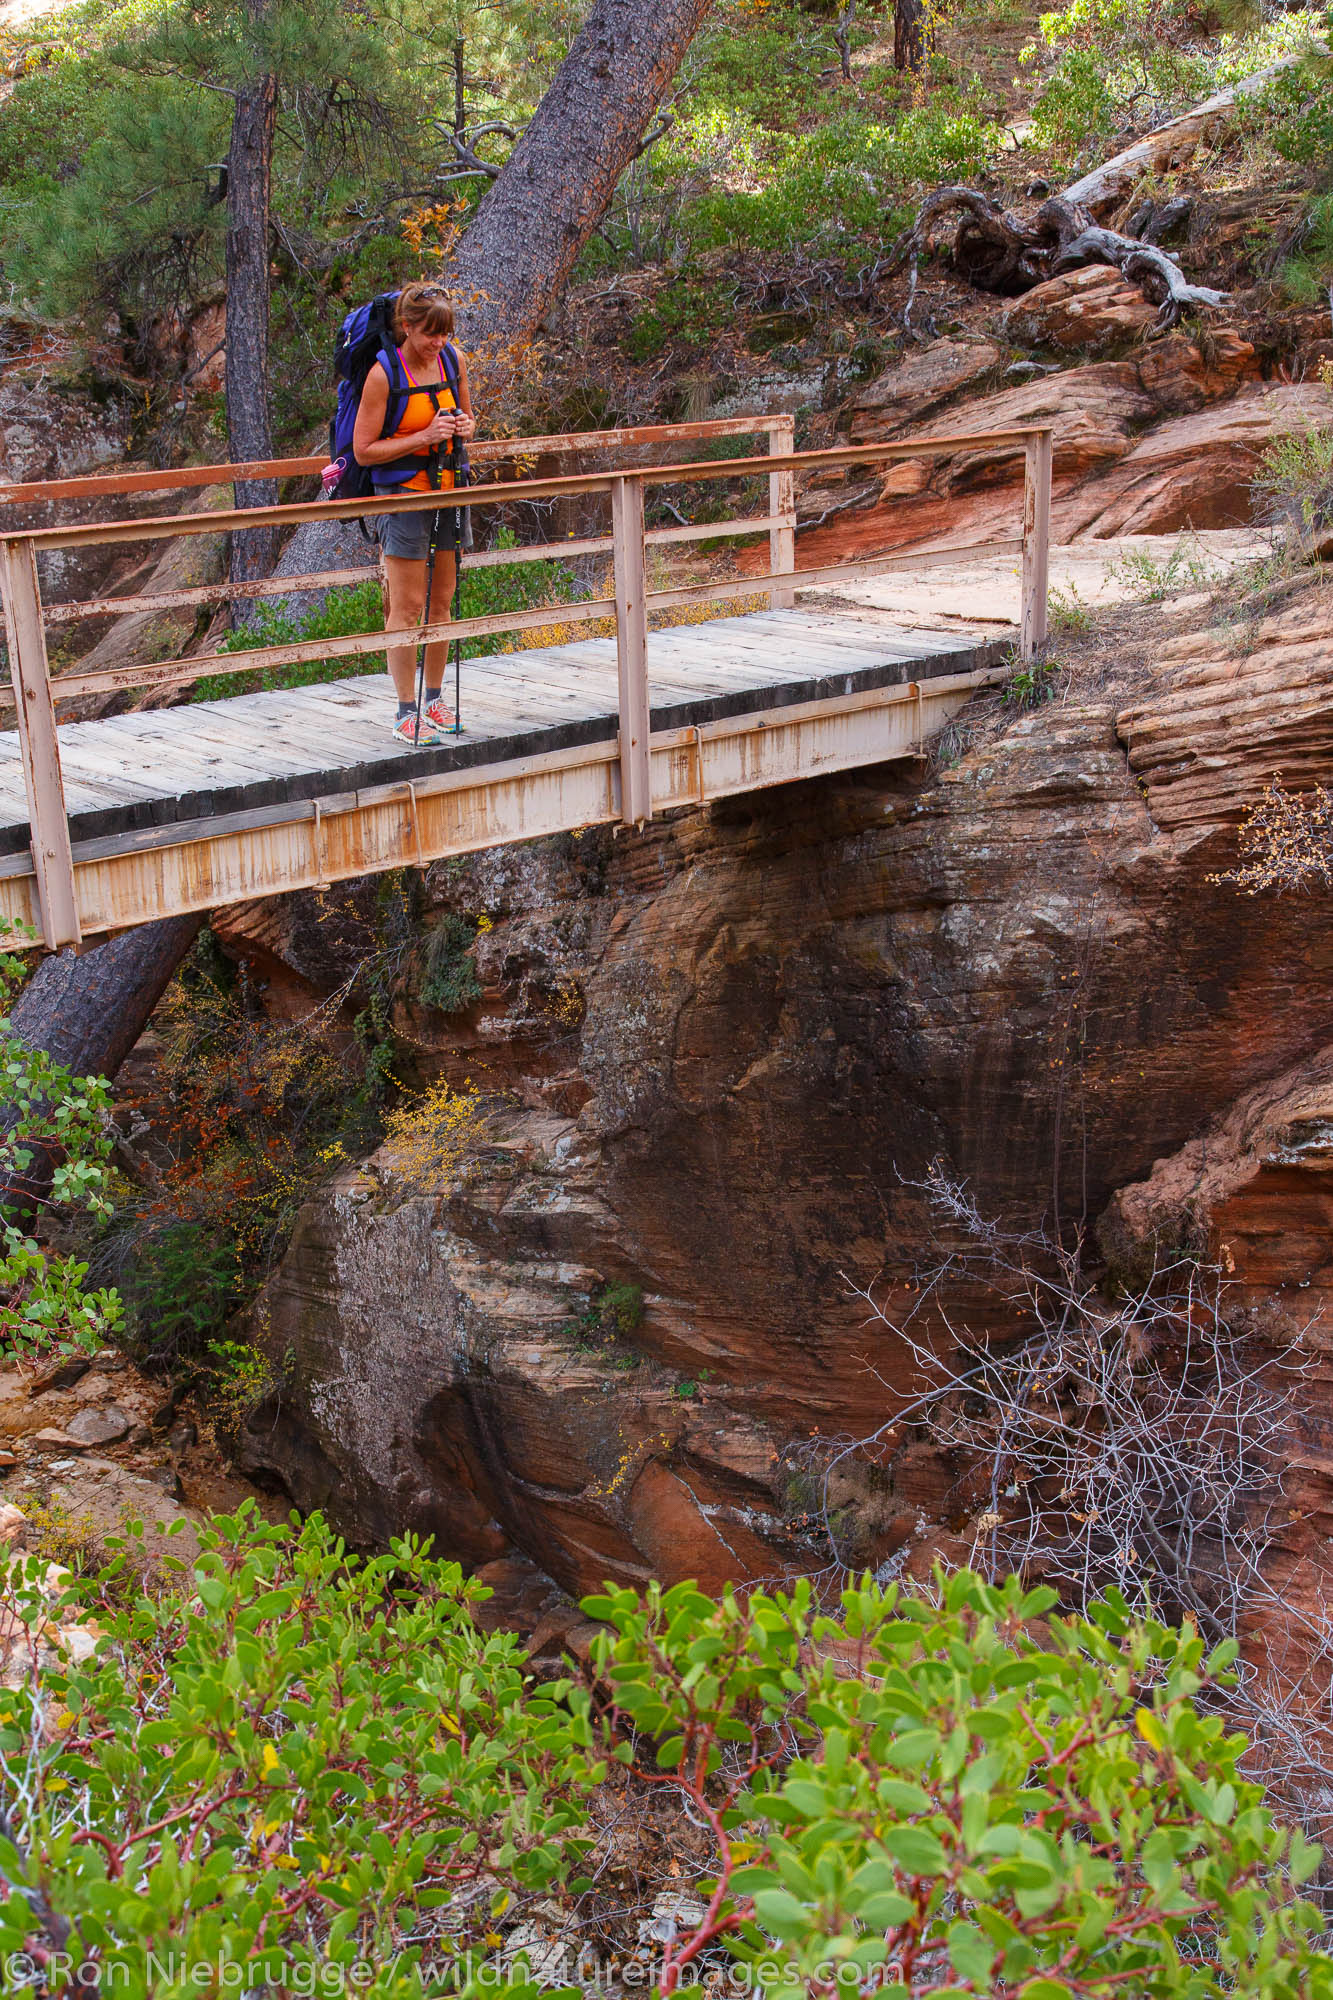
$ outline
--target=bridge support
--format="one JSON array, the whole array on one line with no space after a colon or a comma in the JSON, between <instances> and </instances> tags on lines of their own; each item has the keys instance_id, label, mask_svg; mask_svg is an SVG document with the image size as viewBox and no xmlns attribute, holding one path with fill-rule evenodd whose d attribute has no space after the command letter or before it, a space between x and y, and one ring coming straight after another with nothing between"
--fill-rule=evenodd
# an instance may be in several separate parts
<instances>
[{"instance_id":1,"label":"bridge support","mask_svg":"<svg viewBox=\"0 0 1333 2000\"><path fill-rule=\"evenodd\" d=\"M770 570L776 575L790 575L795 569L795 526L794 475L788 471L769 473L769 514L771 519L780 520L782 525L770 528ZM787 416L775 420L769 434L769 456L793 455L795 450L795 417ZM770 609L791 608L795 602L795 589L789 585L775 583L769 590Z\"/></svg>"},{"instance_id":2,"label":"bridge support","mask_svg":"<svg viewBox=\"0 0 1333 2000\"><path fill-rule=\"evenodd\" d=\"M1030 436L1025 447L1025 496L1023 538L1021 620L1019 651L1023 662L1035 660L1045 645L1048 632L1048 581L1052 480L1052 433L1045 428Z\"/></svg>"},{"instance_id":3,"label":"bridge support","mask_svg":"<svg viewBox=\"0 0 1333 2000\"><path fill-rule=\"evenodd\" d=\"M619 702L619 760L621 816L625 824L640 826L652 816L647 663L647 591L644 552L644 509L642 480L618 475L612 482L611 495Z\"/></svg>"},{"instance_id":4,"label":"bridge support","mask_svg":"<svg viewBox=\"0 0 1333 2000\"><path fill-rule=\"evenodd\" d=\"M48 949L81 942L70 835L68 827L34 547L29 538L0 539L0 592L8 625L10 661L31 834L31 849L42 932Z\"/></svg>"}]
</instances>

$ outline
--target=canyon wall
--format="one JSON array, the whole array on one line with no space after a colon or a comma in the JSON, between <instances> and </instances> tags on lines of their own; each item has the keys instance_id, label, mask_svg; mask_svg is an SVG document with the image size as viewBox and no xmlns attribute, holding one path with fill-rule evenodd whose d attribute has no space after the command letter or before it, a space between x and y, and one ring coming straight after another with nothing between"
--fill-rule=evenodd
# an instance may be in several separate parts
<instances>
[{"instance_id":1,"label":"canyon wall","mask_svg":"<svg viewBox=\"0 0 1333 2000\"><path fill-rule=\"evenodd\" d=\"M250 1325L284 1378L244 1439L245 1466L368 1545L411 1527L479 1566L522 1550L573 1592L610 1578L768 1576L827 1558L808 1473L828 1440L864 1436L912 1391L915 1370L856 1289L903 1304L930 1243L919 1178L937 1156L969 1181L985 1211L1072 1228L1106 1222L1120 1253L1156 1228L1225 1243L1228 1265L1283 1324L1302 1322L1329 1283L1327 1168L1333 1157L1333 942L1319 898L1247 895L1209 878L1233 863L1238 813L1275 773L1305 785L1333 768L1333 593L1315 583L1268 619L1159 607L1127 617L1113 647L1092 652L1062 699L1022 715L992 697L966 712L946 758L802 784L679 815L634 835L595 831L433 866L425 883L427 925L451 914L475 922L480 1001L459 1015L407 1004L395 1024L420 1069L482 1090L487 1123L464 1173L412 1186L388 1149L343 1173L309 1205ZM369 950L376 884L229 912L220 935L268 984L268 1005L297 1017ZM891 1478L844 1496L861 1510L864 1559L966 1529L967 1499L938 1457L909 1453ZM1323 1547L1326 1438L1313 1397L1298 1506ZM641 1324L612 1291L642 1288Z\"/></svg>"}]
</instances>

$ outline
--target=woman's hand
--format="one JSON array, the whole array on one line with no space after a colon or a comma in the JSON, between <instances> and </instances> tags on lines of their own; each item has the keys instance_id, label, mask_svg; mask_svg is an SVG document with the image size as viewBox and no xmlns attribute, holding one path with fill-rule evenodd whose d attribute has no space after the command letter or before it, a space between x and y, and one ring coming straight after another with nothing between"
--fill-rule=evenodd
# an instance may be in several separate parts
<instances>
[{"instance_id":1,"label":"woman's hand","mask_svg":"<svg viewBox=\"0 0 1333 2000\"><path fill-rule=\"evenodd\" d=\"M460 409L454 413L455 435L462 439L467 439L475 433L475 422L473 416L465 410Z\"/></svg>"},{"instance_id":2,"label":"woman's hand","mask_svg":"<svg viewBox=\"0 0 1333 2000\"><path fill-rule=\"evenodd\" d=\"M421 445L432 446L453 437L458 423L458 413L453 411L437 410L426 430L412 435L408 448L412 450L420 449Z\"/></svg>"}]
</instances>

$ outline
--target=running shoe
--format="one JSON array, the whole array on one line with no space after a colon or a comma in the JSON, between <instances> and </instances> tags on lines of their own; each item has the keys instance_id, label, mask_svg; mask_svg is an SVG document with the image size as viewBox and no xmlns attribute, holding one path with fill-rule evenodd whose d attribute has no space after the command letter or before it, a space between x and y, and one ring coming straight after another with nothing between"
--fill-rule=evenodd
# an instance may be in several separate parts
<instances>
[{"instance_id":1,"label":"running shoe","mask_svg":"<svg viewBox=\"0 0 1333 2000\"><path fill-rule=\"evenodd\" d=\"M454 711L444 701L442 695L438 695L427 703L423 711L423 722L428 723L442 733L457 734L457 718Z\"/></svg>"},{"instance_id":2,"label":"running shoe","mask_svg":"<svg viewBox=\"0 0 1333 2000\"><path fill-rule=\"evenodd\" d=\"M408 747L422 748L438 746L444 740L430 719L429 710L422 714L419 731L415 710L392 722L392 733L396 740Z\"/></svg>"}]
</instances>

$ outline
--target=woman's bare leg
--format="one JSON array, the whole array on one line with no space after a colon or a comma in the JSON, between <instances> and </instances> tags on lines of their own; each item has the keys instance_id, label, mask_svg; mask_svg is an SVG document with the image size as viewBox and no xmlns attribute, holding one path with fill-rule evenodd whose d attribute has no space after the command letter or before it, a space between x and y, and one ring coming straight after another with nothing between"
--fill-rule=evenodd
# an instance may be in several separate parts
<instances>
[{"instance_id":1,"label":"woman's bare leg","mask_svg":"<svg viewBox=\"0 0 1333 2000\"><path fill-rule=\"evenodd\" d=\"M387 590L386 629L402 629L419 623L424 604L426 568L425 561L384 556L383 567ZM417 652L412 646L398 646L387 649L388 668L400 703L414 701Z\"/></svg>"}]
</instances>

